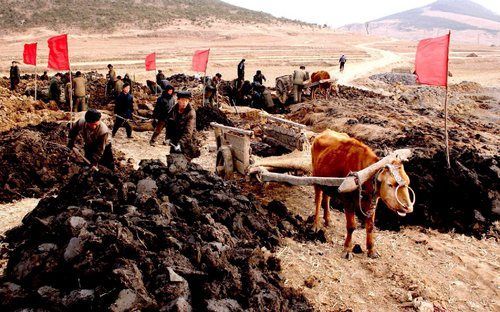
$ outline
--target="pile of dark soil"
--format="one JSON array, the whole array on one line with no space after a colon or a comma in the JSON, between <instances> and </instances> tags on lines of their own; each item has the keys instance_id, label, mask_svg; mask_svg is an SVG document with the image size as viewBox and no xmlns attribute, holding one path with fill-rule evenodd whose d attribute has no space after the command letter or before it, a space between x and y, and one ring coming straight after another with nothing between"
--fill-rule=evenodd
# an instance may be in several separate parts
<instances>
[{"instance_id":1,"label":"pile of dark soil","mask_svg":"<svg viewBox=\"0 0 500 312\"><path fill-rule=\"evenodd\" d=\"M79 168L79 162L66 146L67 131L65 125L56 123L42 123L38 125L4 132L0 136L0 165L2 169L0 173L0 202L7 202L24 197L38 197L60 186L68 180L70 176L77 172Z\"/></svg>"},{"instance_id":2,"label":"pile of dark soil","mask_svg":"<svg viewBox=\"0 0 500 312\"><path fill-rule=\"evenodd\" d=\"M282 237L294 234L300 228L299 219L291 216L282 204L272 203L264 207L250 195L243 196L239 188L204 170L194 164L188 164L182 155L169 156L168 167L158 161L142 161L139 169L123 179L106 170L74 176L56 198L44 198L35 209L23 219L23 225L6 232L9 260L5 274L0 281L0 300L6 309L37 309L59 311L73 309L89 311L121 311L144 310L179 311L202 310L207 311L312 311L311 306L304 297L296 291L284 287L279 276L280 261L267 250L273 251Z\"/></svg>"},{"instance_id":3,"label":"pile of dark soil","mask_svg":"<svg viewBox=\"0 0 500 312\"><path fill-rule=\"evenodd\" d=\"M182 73L178 73L166 78L170 83L173 86L177 89L180 88L180 89L185 88L196 88L201 82L201 81L193 76L187 75Z\"/></svg>"},{"instance_id":4,"label":"pile of dark soil","mask_svg":"<svg viewBox=\"0 0 500 312\"><path fill-rule=\"evenodd\" d=\"M233 122L226 116L226 114L216 107L201 106L196 109L196 128L198 131L203 130L210 128L210 122L216 122L223 125L230 126L234 126Z\"/></svg>"}]
</instances>

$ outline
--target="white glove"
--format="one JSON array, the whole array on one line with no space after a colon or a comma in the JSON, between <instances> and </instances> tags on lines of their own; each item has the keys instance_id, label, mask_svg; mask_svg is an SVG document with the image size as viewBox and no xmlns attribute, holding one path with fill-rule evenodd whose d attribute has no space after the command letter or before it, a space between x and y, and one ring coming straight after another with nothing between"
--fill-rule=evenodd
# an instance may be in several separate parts
<instances>
[{"instance_id":1,"label":"white glove","mask_svg":"<svg viewBox=\"0 0 500 312\"><path fill-rule=\"evenodd\" d=\"M179 152L181 152L181 149L180 144L178 144L174 147L174 151Z\"/></svg>"}]
</instances>

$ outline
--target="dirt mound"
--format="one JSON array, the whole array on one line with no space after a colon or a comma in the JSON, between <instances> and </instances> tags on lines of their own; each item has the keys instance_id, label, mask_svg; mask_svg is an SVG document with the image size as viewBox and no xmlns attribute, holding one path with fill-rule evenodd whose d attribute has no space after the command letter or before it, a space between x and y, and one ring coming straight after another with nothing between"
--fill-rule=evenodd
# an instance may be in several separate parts
<instances>
[{"instance_id":1,"label":"dirt mound","mask_svg":"<svg viewBox=\"0 0 500 312\"><path fill-rule=\"evenodd\" d=\"M4 133L0 137L0 165L2 169L0 173L0 202L7 202L24 197L38 197L60 186L68 180L70 176L79 170L78 161L66 147L66 129L64 125L53 123L42 123L42 124Z\"/></svg>"},{"instance_id":2,"label":"dirt mound","mask_svg":"<svg viewBox=\"0 0 500 312\"><path fill-rule=\"evenodd\" d=\"M372 75L369 78L373 80L383 81L385 83L390 84L394 84L413 85L417 84L416 77L417 76L410 73L397 73L393 72L391 73L384 73Z\"/></svg>"},{"instance_id":3,"label":"dirt mound","mask_svg":"<svg viewBox=\"0 0 500 312\"><path fill-rule=\"evenodd\" d=\"M479 56L475 53L471 53L465 56L468 57L474 57L474 58Z\"/></svg>"},{"instance_id":4,"label":"dirt mound","mask_svg":"<svg viewBox=\"0 0 500 312\"><path fill-rule=\"evenodd\" d=\"M201 106L196 109L196 128L198 131L205 130L210 128L210 122L216 122L223 125L230 126L234 126L233 122L229 119L226 114L216 107Z\"/></svg>"},{"instance_id":5,"label":"dirt mound","mask_svg":"<svg viewBox=\"0 0 500 312\"><path fill-rule=\"evenodd\" d=\"M450 91L456 92L469 93L476 93L484 91L483 87L478 83L474 82L467 81L463 81L457 84L453 84L449 86Z\"/></svg>"},{"instance_id":6,"label":"dirt mound","mask_svg":"<svg viewBox=\"0 0 500 312\"><path fill-rule=\"evenodd\" d=\"M196 88L200 85L200 80L193 76L187 75L182 73L178 73L166 78L170 83L172 85L177 89L181 88Z\"/></svg>"},{"instance_id":7,"label":"dirt mound","mask_svg":"<svg viewBox=\"0 0 500 312\"><path fill-rule=\"evenodd\" d=\"M133 310L190 311L191 307L213 311L259 311L268 309L283 311L312 311L310 305L302 295L293 290L284 287L279 276L280 262L266 250L274 250L281 238L292 234L297 228L295 219L277 205L262 206L251 196L243 196L238 187L221 179L193 164L186 164L182 157L168 158L169 167L158 161L143 161L139 169L124 180L105 170L76 176L63 188L57 198L45 198L23 221L23 225L7 232L9 262L0 286L0 297L5 309L35 308L57 310L71 309L124 311Z\"/></svg>"},{"instance_id":8,"label":"dirt mound","mask_svg":"<svg viewBox=\"0 0 500 312\"><path fill-rule=\"evenodd\" d=\"M40 100L36 101L32 98L11 91L4 87L0 86L0 133L18 127L23 127L27 125L35 125L45 121L45 122L60 120L69 119L69 115L59 110L57 106L51 104L47 104Z\"/></svg>"}]
</instances>

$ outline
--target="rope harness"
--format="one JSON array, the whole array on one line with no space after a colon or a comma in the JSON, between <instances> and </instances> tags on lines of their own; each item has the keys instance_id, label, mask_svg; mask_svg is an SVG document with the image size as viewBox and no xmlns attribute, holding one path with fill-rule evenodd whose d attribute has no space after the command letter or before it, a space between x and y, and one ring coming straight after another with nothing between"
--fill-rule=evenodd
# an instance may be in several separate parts
<instances>
[{"instance_id":1,"label":"rope harness","mask_svg":"<svg viewBox=\"0 0 500 312\"><path fill-rule=\"evenodd\" d=\"M371 195L371 201L369 210L365 213L362 207L363 192L362 188L362 184L359 177L358 172L353 172L349 173L349 176L354 176L356 184L358 185L358 203L360 211L367 219L372 217L378 203L379 197L377 194L379 190L379 185L378 178L383 171L387 169L398 185L395 190L394 194L397 201L400 205L406 208L408 206L401 202L398 196L398 191L400 187L406 186L411 193L413 198L411 202L412 205L415 204L416 198L414 191L413 191L399 173L398 169L401 167L391 164L386 164L383 168L379 169L377 173L373 176L372 181L373 187L373 191Z\"/></svg>"}]
</instances>

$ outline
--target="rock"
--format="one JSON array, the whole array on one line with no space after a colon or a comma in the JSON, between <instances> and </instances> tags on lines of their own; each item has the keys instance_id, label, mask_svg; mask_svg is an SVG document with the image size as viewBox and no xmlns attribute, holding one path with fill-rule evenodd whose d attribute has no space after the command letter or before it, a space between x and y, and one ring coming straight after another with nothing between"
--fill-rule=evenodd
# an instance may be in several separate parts
<instances>
[{"instance_id":1,"label":"rock","mask_svg":"<svg viewBox=\"0 0 500 312\"><path fill-rule=\"evenodd\" d=\"M61 303L60 292L59 290L50 286L41 286L37 291L37 292L43 300L47 303L51 304L58 305Z\"/></svg>"},{"instance_id":2,"label":"rock","mask_svg":"<svg viewBox=\"0 0 500 312\"><path fill-rule=\"evenodd\" d=\"M68 295L64 297L62 301L64 306L69 307L76 307L74 306L81 308L87 305L88 309L91 309L91 305L95 295L94 294L94 290L92 289L79 289L71 291Z\"/></svg>"},{"instance_id":3,"label":"rock","mask_svg":"<svg viewBox=\"0 0 500 312\"><path fill-rule=\"evenodd\" d=\"M86 220L81 217L76 216L72 216L69 220L69 223L71 227L74 232L78 231L86 225Z\"/></svg>"},{"instance_id":4,"label":"rock","mask_svg":"<svg viewBox=\"0 0 500 312\"><path fill-rule=\"evenodd\" d=\"M80 254L83 250L83 245L81 239L77 237L72 237L69 242L65 250L64 255L64 260L69 261Z\"/></svg>"},{"instance_id":5,"label":"rock","mask_svg":"<svg viewBox=\"0 0 500 312\"><path fill-rule=\"evenodd\" d=\"M184 155L175 153L173 154L167 155L167 160L168 170L170 174L174 175L183 172L187 170L188 161Z\"/></svg>"},{"instance_id":6,"label":"rock","mask_svg":"<svg viewBox=\"0 0 500 312\"><path fill-rule=\"evenodd\" d=\"M171 302L165 307L160 310L160 311L171 312L191 312L192 308L190 304L187 299L183 297L179 297Z\"/></svg>"},{"instance_id":7,"label":"rock","mask_svg":"<svg viewBox=\"0 0 500 312\"><path fill-rule=\"evenodd\" d=\"M110 310L113 312L122 312L131 311L136 308L137 308L137 301L138 297L134 291L130 289L122 289L118 295L118 297L114 303L110 306Z\"/></svg>"},{"instance_id":8,"label":"rock","mask_svg":"<svg viewBox=\"0 0 500 312\"><path fill-rule=\"evenodd\" d=\"M48 252L53 251L58 249L57 245L56 245L52 243L45 243L38 246L38 250L41 252Z\"/></svg>"},{"instance_id":9,"label":"rock","mask_svg":"<svg viewBox=\"0 0 500 312\"><path fill-rule=\"evenodd\" d=\"M16 304L20 304L24 302L28 297L28 293L19 285L14 283L8 282L4 282L0 287L0 296L2 299L2 304L6 307L15 306Z\"/></svg>"},{"instance_id":10,"label":"rock","mask_svg":"<svg viewBox=\"0 0 500 312\"><path fill-rule=\"evenodd\" d=\"M208 312L240 312L244 311L236 300L232 299L222 299L218 300L214 299L209 299L211 300L207 300L207 306L206 308Z\"/></svg>"},{"instance_id":11,"label":"rock","mask_svg":"<svg viewBox=\"0 0 500 312\"><path fill-rule=\"evenodd\" d=\"M180 282L185 282L185 279L179 275L170 267L167 268L170 282L175 282L173 283Z\"/></svg>"},{"instance_id":12,"label":"rock","mask_svg":"<svg viewBox=\"0 0 500 312\"><path fill-rule=\"evenodd\" d=\"M158 187L155 181L148 177L148 178L140 180L137 184L137 191L138 196L144 198L148 198L155 195L158 188Z\"/></svg>"}]
</instances>

